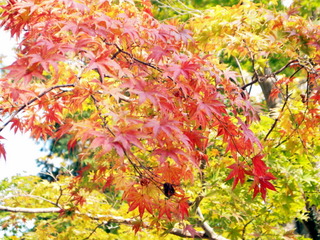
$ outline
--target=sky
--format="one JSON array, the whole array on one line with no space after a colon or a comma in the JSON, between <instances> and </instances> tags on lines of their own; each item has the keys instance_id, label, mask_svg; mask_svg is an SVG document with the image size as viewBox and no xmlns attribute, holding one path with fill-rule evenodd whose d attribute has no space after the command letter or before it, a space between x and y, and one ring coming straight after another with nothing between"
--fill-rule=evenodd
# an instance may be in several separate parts
<instances>
[{"instance_id":1,"label":"sky","mask_svg":"<svg viewBox=\"0 0 320 240\"><path fill-rule=\"evenodd\" d=\"M44 145L38 144L27 136L20 133L14 134L12 130L11 132L8 125L0 134L4 138L1 142L5 144L5 148L7 153L6 161L2 158L0 158L0 180L17 174L26 175L35 175L41 171L37 166L35 160L40 157L46 155L46 153L39 150ZM2 30L4 29L0 29L0 55L6 56L3 59L3 65L6 66L12 63L15 59L14 48L16 45L16 40L11 38L9 33Z\"/></svg>"}]
</instances>

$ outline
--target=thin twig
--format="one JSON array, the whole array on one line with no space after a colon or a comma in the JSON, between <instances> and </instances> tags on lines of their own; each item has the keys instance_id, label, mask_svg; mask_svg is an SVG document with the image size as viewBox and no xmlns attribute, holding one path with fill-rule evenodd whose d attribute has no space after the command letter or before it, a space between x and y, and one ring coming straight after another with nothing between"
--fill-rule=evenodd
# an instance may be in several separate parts
<instances>
[{"instance_id":1,"label":"thin twig","mask_svg":"<svg viewBox=\"0 0 320 240\"><path fill-rule=\"evenodd\" d=\"M93 99L94 103L95 106L98 112L98 114L102 121L102 127L106 128L113 137L115 137L115 135L112 130L108 127L108 123L107 123L105 118L102 115L100 109L98 105L98 102L96 98L92 95L89 96Z\"/></svg>"},{"instance_id":2,"label":"thin twig","mask_svg":"<svg viewBox=\"0 0 320 240\"><path fill-rule=\"evenodd\" d=\"M183 15L189 15L200 16L203 14L202 11L195 9L189 7L182 2L183 1L178 0L175 2L178 2L184 8L175 7L171 5L163 3L162 1L156 0L152 0L157 3L158 3L160 8L167 8L173 11L178 15L182 16ZM174 18L178 16L172 16L174 17L166 18L167 19Z\"/></svg>"},{"instance_id":3,"label":"thin twig","mask_svg":"<svg viewBox=\"0 0 320 240\"><path fill-rule=\"evenodd\" d=\"M285 65L281 68L273 73L275 75L279 74L280 73L286 69L286 68L291 66L293 64L297 64L298 62L298 60L293 60L291 61L290 61Z\"/></svg>"},{"instance_id":4,"label":"thin twig","mask_svg":"<svg viewBox=\"0 0 320 240\"><path fill-rule=\"evenodd\" d=\"M289 94L288 84L287 86L286 84L286 92L285 101L282 108L281 108L280 112L281 114L283 112L285 107L287 104L289 97L290 99L291 94ZM264 139L264 141L266 141L268 137L274 129L276 125L280 119L280 114L279 115L275 120L273 124L267 134ZM294 72L289 78L293 78L303 67L302 66ZM289 67L288 66L293 63L291 62L295 62L297 61L292 61L287 64L281 69L285 69L285 67ZM282 143L286 141L285 139L284 141L283 141L275 146L275 148L279 147ZM290 135L287 139L297 130L299 126L290 134ZM289 106L288 109L290 113L291 117L292 116L294 115L291 113Z\"/></svg>"},{"instance_id":5,"label":"thin twig","mask_svg":"<svg viewBox=\"0 0 320 240\"><path fill-rule=\"evenodd\" d=\"M274 129L276 125L280 118L280 116L278 116L274 121L272 125L264 139L264 141L266 141L268 137ZM285 99L285 101L280 111L281 114L283 112L285 107L287 103L289 98L292 95L288 95Z\"/></svg>"},{"instance_id":6,"label":"thin twig","mask_svg":"<svg viewBox=\"0 0 320 240\"><path fill-rule=\"evenodd\" d=\"M83 239L84 240L89 239L96 231L100 226L104 225L103 221L102 223L96 226L89 235L89 236Z\"/></svg>"},{"instance_id":7,"label":"thin twig","mask_svg":"<svg viewBox=\"0 0 320 240\"><path fill-rule=\"evenodd\" d=\"M63 190L61 186L59 184L59 188L60 194L57 199L56 201L56 205L59 206L59 202L63 194Z\"/></svg>"},{"instance_id":8,"label":"thin twig","mask_svg":"<svg viewBox=\"0 0 320 240\"><path fill-rule=\"evenodd\" d=\"M150 63L146 62L145 62L134 57L131 53L127 52L122 49L116 44L113 45L118 49L118 51L127 55L133 60L139 63L147 66L159 71L159 72L163 72L162 71L159 67L157 67Z\"/></svg>"}]
</instances>

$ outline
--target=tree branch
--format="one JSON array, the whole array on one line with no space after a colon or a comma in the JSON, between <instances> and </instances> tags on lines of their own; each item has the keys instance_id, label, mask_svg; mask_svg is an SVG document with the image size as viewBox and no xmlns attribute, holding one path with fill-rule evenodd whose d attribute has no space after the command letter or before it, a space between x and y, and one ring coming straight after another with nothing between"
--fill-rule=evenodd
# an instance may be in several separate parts
<instances>
[{"instance_id":1,"label":"tree branch","mask_svg":"<svg viewBox=\"0 0 320 240\"><path fill-rule=\"evenodd\" d=\"M199 206L196 211L197 211L197 213L200 218L200 224L202 228L203 228L205 232L205 236L206 236L211 240L227 240L227 239L215 233L213 229L205 220L200 208Z\"/></svg>"},{"instance_id":2,"label":"tree branch","mask_svg":"<svg viewBox=\"0 0 320 240\"><path fill-rule=\"evenodd\" d=\"M16 195L11 195L4 198L1 198L0 201L6 199L20 197L27 197L35 199L44 201L49 203L59 208L61 208L61 206L57 203L59 202L54 202L45 198L43 198L43 197L30 194L18 194Z\"/></svg>"},{"instance_id":3,"label":"tree branch","mask_svg":"<svg viewBox=\"0 0 320 240\"><path fill-rule=\"evenodd\" d=\"M252 85L259 81L258 79L260 78L257 76L256 79L248 83L241 87L242 90L245 90L247 87Z\"/></svg>"},{"instance_id":4,"label":"tree branch","mask_svg":"<svg viewBox=\"0 0 320 240\"><path fill-rule=\"evenodd\" d=\"M194 236L190 233L182 229L177 228L173 228L166 232L180 237L188 238L201 239L220 240L228 240L216 234L217 238L213 238L207 235L205 231L197 231ZM105 224L112 223L125 224L131 226L137 222L137 220L136 219L132 219L115 216L109 215L98 215L93 217L89 214L85 214L88 216L93 219L98 220L102 218L104 218L108 219L105 223ZM148 223L144 223L140 225L144 227L145 228L151 228L151 227Z\"/></svg>"},{"instance_id":5,"label":"tree branch","mask_svg":"<svg viewBox=\"0 0 320 240\"><path fill-rule=\"evenodd\" d=\"M194 236L190 233L182 229L177 228L173 228L168 231L168 233L178 236L186 238L204 239L217 240L229 240L225 238L216 234L208 224L204 222L203 225L206 231L197 231ZM105 219L102 224L114 223L123 224L131 226L135 224L137 221L136 219L119 217L120 216L106 215L96 215L94 216L90 214L86 214L75 211L75 214L84 215L94 220L100 220L98 221ZM0 206L0 211L10 212L23 213L60 213L64 209L55 207L51 208L30 208L16 207ZM152 228L148 223L144 222L144 223L140 225L144 228ZM202 214L201 215L203 218Z\"/></svg>"},{"instance_id":6,"label":"tree branch","mask_svg":"<svg viewBox=\"0 0 320 240\"><path fill-rule=\"evenodd\" d=\"M59 213L62 209L57 207L47 208L30 208L16 207L0 206L0 211L11 212L28 213Z\"/></svg>"},{"instance_id":7,"label":"tree branch","mask_svg":"<svg viewBox=\"0 0 320 240\"><path fill-rule=\"evenodd\" d=\"M25 104L23 105L12 114L8 121L6 121L0 129L0 132L11 122L16 115L28 106L45 95L53 90L58 88L69 87L75 87L75 85L73 84L66 84L62 85L57 85L49 88L41 93L36 97L35 97L29 101Z\"/></svg>"},{"instance_id":8,"label":"tree branch","mask_svg":"<svg viewBox=\"0 0 320 240\"><path fill-rule=\"evenodd\" d=\"M249 86L253 85L255 83L260 81L266 79L271 76L268 75L264 76L259 76L256 70L253 76L253 81L250 82L241 87L242 90L244 90ZM294 64L298 64L300 62L297 60L293 60L291 61L290 61L285 65L278 70L272 73L271 75L274 76L280 73L286 69L288 67L289 67ZM254 68L254 64L253 62L253 66Z\"/></svg>"},{"instance_id":9,"label":"tree branch","mask_svg":"<svg viewBox=\"0 0 320 240\"><path fill-rule=\"evenodd\" d=\"M280 111L279 115L274 121L271 127L268 132L264 138L264 141L266 141L271 133L274 129L276 125L280 118L280 114L283 112L285 107L287 103L289 98L292 95L288 95L285 100L283 105Z\"/></svg>"},{"instance_id":10,"label":"tree branch","mask_svg":"<svg viewBox=\"0 0 320 240\"><path fill-rule=\"evenodd\" d=\"M284 66L278 70L273 73L275 75L276 75L283 71L292 64L295 64L299 62L298 60L294 60L290 61Z\"/></svg>"}]
</instances>

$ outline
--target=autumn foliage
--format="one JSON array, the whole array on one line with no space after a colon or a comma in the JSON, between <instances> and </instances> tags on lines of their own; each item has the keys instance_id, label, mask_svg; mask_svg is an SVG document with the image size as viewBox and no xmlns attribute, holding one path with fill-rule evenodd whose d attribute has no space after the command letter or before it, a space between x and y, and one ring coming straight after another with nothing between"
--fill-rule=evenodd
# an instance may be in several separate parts
<instances>
[{"instance_id":1,"label":"autumn foliage","mask_svg":"<svg viewBox=\"0 0 320 240\"><path fill-rule=\"evenodd\" d=\"M38 140L57 139L69 136L68 149L78 148L83 167L69 185L72 195L73 211L86 202L83 191L114 191L122 193L122 198L128 205L128 211L136 211L140 220L149 215L156 227L160 220L182 220L189 216L190 206L194 206L195 196L190 196L187 191L203 174L203 170L211 164L209 153L219 148L215 146L216 138L221 142L219 153L230 156L232 160L225 167L230 170L224 181L233 180L233 187L251 181L248 191L255 197L260 194L265 201L268 190L276 191L272 166L267 166L264 161L265 153L261 142L251 129L251 125L259 120L258 108L251 103L247 85L237 83L241 75L222 64L211 51L218 51L216 41L228 43L224 35L214 36L206 43L200 34L193 35L199 23L197 19L188 28L176 21L160 22L153 17L150 1L139 1L135 4L130 1L121 1L117 4L107 0L31 0L21 1L11 0L3 8L1 25L14 36L21 39L16 61L5 69L7 73L0 83L1 99L0 103L3 128L7 127L16 132L30 133L31 137ZM301 121L307 121L311 130L319 121L319 114L316 106L319 102L319 68L307 68L310 79L309 88L303 102L310 105ZM259 50L252 47L257 38L241 39L220 47L233 54L236 47L240 53L239 58L250 56L262 61L267 54L264 44ZM304 41L318 52L314 57L315 65L319 63L319 44L315 39L306 37ZM311 33L307 32L302 35L292 28L289 37L294 41ZM294 76L276 82L276 86L293 83ZM274 29L283 27L280 17L272 21ZM296 70L302 66L302 62L294 61L287 65ZM270 97L276 98L281 92L280 87L272 91ZM275 37L268 42L276 51L277 42ZM0 155L5 156L5 145L0 144ZM222 31L238 31L229 25ZM319 36L319 30L311 29L313 35ZM133 229L138 230L143 224L136 223ZM234 21L234 27L240 23Z\"/></svg>"}]
</instances>

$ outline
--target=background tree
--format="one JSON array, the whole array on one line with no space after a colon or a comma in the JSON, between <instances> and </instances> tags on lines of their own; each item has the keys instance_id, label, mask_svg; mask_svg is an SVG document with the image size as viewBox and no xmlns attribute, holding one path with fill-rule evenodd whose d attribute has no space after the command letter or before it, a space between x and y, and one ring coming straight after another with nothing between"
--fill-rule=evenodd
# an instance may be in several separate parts
<instances>
[{"instance_id":1,"label":"background tree","mask_svg":"<svg viewBox=\"0 0 320 240\"><path fill-rule=\"evenodd\" d=\"M287 13L247 2L229 7L218 6L200 11L191 11L188 5L183 11L189 11L189 20L180 24L175 18L163 23L153 19L150 2L112 4L108 1L41 1L11 2L3 8L2 23L14 35L23 35L17 61L7 68L9 72L1 82L1 113L9 118L2 124L18 131L31 131L32 138L41 139L57 139L57 146L68 138L67 148L71 150L77 147L77 159L83 167L76 175L65 169L59 176L52 175L53 182L42 181L38 178L19 178L3 183L2 193L11 196L2 199L1 210L13 213L6 216L3 228L22 225L17 220L35 219L35 227L23 235L27 239L42 237L77 239L81 238L114 239L116 234L127 234L124 224L132 226L135 231L143 229L155 234L155 239L160 232L173 235L214 239L253 239L270 239L295 238L293 231L282 226L295 218L307 221L311 212L306 207L319 207L319 170L317 166L319 154L319 44L319 26L301 17L292 9ZM257 106L251 104L250 87L258 82L262 85L269 81L273 89L265 96L269 107L260 103L259 120ZM269 103L279 97L283 99L275 106ZM251 197L260 194L264 200ZM267 188L275 191L266 194ZM244 186L235 188L239 182Z\"/></svg>"}]
</instances>

